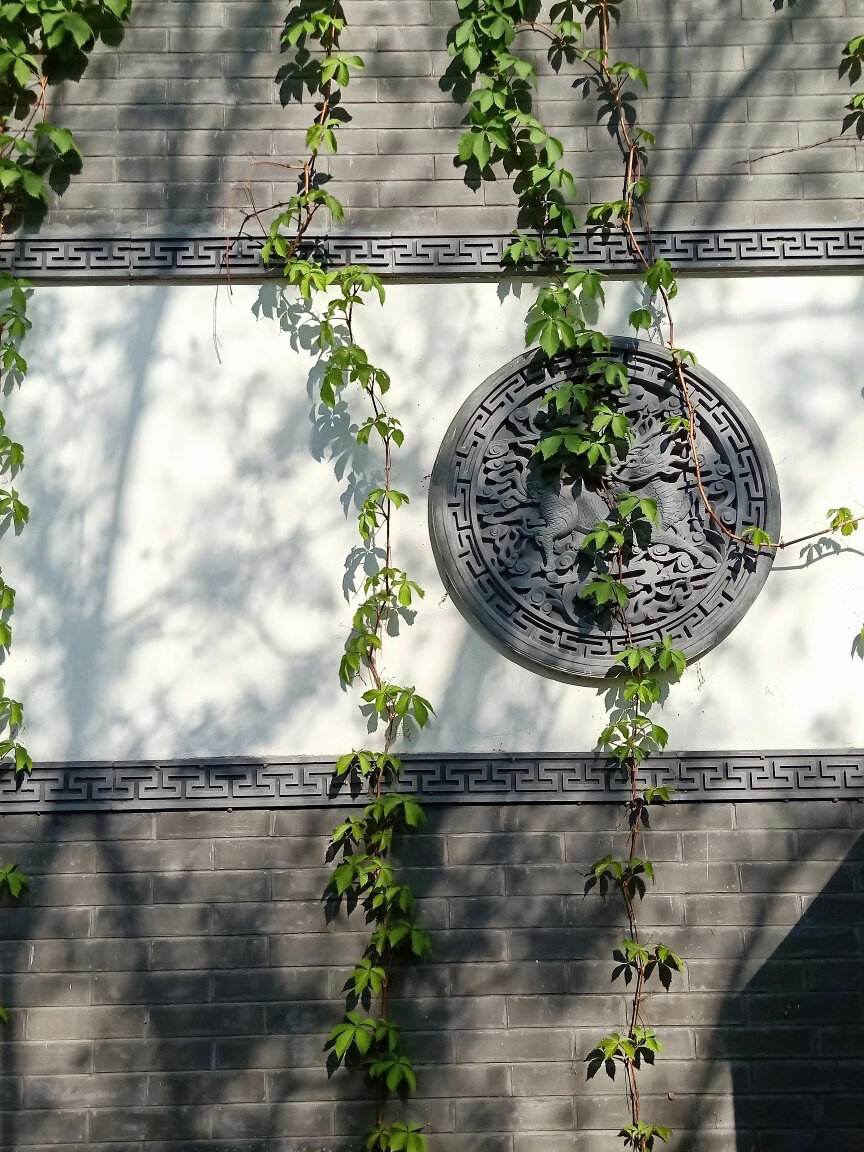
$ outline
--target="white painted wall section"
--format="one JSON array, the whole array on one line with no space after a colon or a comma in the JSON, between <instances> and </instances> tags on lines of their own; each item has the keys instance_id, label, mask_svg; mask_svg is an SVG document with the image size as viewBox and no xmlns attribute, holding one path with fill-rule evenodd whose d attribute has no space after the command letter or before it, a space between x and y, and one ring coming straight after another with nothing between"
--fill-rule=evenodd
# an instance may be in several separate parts
<instances>
[{"instance_id":1,"label":"white painted wall section","mask_svg":"<svg viewBox=\"0 0 864 1152\"><path fill-rule=\"evenodd\" d=\"M368 741L356 694L340 689L336 667L353 611L346 597L345 557L355 543L354 498L377 468L376 456L351 449L347 414L322 411L309 384L314 361L276 320L253 314L260 289L193 285L38 287L32 301L31 372L22 391L6 402L10 431L25 444L28 459L19 487L33 514L24 534L3 540L3 574L20 590L8 687L28 708L27 744L37 759L335 754ZM432 558L426 527L426 486L441 437L466 394L523 348L522 326L533 288L519 284L508 294L494 284L409 284L389 287L387 304L363 309L357 336L393 378L393 407L408 435L393 480L413 501L395 520L399 559L428 591L414 627L387 647L386 671L432 698L439 720L409 746L434 751L583 751L592 749L605 712L598 692L538 677L497 654L446 598ZM760 423L778 467L787 538L821 526L827 508L842 503L864 513L864 277L753 277L684 279L676 305L677 339L738 394ZM691 670L663 710L676 750L864 746L864 661L852 655L853 639L864 623L864 537L862 532L834 555L782 553L758 602L732 636ZM605 329L623 333L636 289L629 283L610 284ZM362 397L353 397L355 419L363 415Z\"/></svg>"}]
</instances>

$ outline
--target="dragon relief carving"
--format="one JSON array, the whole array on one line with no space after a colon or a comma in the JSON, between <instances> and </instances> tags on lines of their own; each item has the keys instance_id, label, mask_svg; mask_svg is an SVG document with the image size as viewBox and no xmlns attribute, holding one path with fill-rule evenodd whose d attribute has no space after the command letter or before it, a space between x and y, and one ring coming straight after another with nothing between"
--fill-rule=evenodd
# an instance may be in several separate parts
<instances>
[{"instance_id":1,"label":"dragon relief carving","mask_svg":"<svg viewBox=\"0 0 864 1152\"><path fill-rule=\"evenodd\" d=\"M636 387L624 407L631 419L633 438L625 456L607 473L605 492L540 463L532 450L548 426L548 413L538 404L515 409L488 448L482 467L476 512L487 556L531 607L583 629L616 630L613 622L580 597L583 587L593 576L593 566L581 549L587 534L609 515L610 501L626 491L656 501L659 522L636 549L625 571L632 595L626 611L631 624L649 624L680 611L705 590L725 556L725 537L708 519L698 495L686 438L666 430L666 417L674 413ZM704 436L698 443L703 480L721 517L734 523L734 484L729 479L732 470Z\"/></svg>"},{"instance_id":2,"label":"dragon relief carving","mask_svg":"<svg viewBox=\"0 0 864 1152\"><path fill-rule=\"evenodd\" d=\"M585 548L585 539L598 522L607 520L616 496L627 492L656 501L659 524L639 534L623 574L631 593L626 608L629 637L641 645L668 635L693 660L710 650L741 620L767 579L773 557L732 545L708 514L698 490L687 435L669 431L668 419L683 415L680 393L667 350L654 344L613 337L609 351L628 365L630 391L617 402L629 420L632 442L601 479L583 481L571 467L545 464L535 450L542 437L570 420L543 403L551 388L584 372L584 359L578 351L549 360L530 350L508 363L467 398L449 427L432 471L429 504L431 538L436 561L456 605L510 656L542 673L603 680L628 638L619 617L585 597L585 585L595 578L597 559ZM703 486L721 523L738 532L745 523L761 527L776 539L780 530L780 500L771 455L753 418L735 394L700 365L685 368L691 394L699 412L696 446Z\"/></svg>"}]
</instances>

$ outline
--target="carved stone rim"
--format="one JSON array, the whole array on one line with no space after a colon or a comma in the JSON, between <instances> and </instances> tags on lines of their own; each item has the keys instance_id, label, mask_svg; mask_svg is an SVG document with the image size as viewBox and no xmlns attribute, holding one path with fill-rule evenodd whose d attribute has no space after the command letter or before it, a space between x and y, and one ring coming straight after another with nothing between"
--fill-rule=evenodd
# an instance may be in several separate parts
<instances>
[{"instance_id":1,"label":"carved stone rim","mask_svg":"<svg viewBox=\"0 0 864 1152\"><path fill-rule=\"evenodd\" d=\"M428 522L433 552L441 579L460 613L502 655L531 671L563 682L595 687L609 681L607 676L571 672L514 648L501 623L473 593L474 581L453 562L448 542L447 497L449 463L456 445L479 405L491 391L513 374L545 358L541 352L530 350L512 359L485 379L464 401L453 418L439 448L431 475L428 502ZM766 530L772 539L779 539L781 523L781 503L776 471L767 443L754 417L736 394L712 373L700 365L688 365L683 368L689 383L701 384L715 393L735 414L742 423L764 469L766 505ZM690 662L698 660L722 642L740 623L761 592L775 559L775 551L759 553L755 561L755 572L715 627L704 632L698 645L689 652ZM672 357L663 345L628 337L612 337L610 352L624 357L641 355L662 359L671 365Z\"/></svg>"}]
</instances>

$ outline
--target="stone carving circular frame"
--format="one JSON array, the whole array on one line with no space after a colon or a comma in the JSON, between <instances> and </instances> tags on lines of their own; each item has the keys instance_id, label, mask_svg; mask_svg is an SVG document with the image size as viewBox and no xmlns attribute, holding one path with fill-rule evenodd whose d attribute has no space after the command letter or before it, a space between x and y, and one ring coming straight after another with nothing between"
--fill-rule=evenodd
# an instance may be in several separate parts
<instances>
[{"instance_id":1,"label":"stone carving circular frame","mask_svg":"<svg viewBox=\"0 0 864 1152\"><path fill-rule=\"evenodd\" d=\"M568 679L600 679L609 674L616 654L626 645L622 626L607 612L595 609L580 593L593 574L591 561L579 547L585 534L608 513L602 494L569 476L545 470L532 450L550 424L549 407L540 402L549 390L580 371L578 352L549 359L533 351L515 358L476 389L460 408L441 445L431 477L429 515L433 548L444 583L459 608L511 659L545 674ZM661 523L645 547L635 553L625 573L632 597L627 610L635 645L651 643L668 634L692 661L709 651L738 624L762 588L773 561L773 553L758 554L733 543L712 523L698 494L685 434L666 429L666 417L685 412L667 351L658 345L619 337L608 355L629 365L630 393L620 404L631 419L634 442L609 475L609 491L627 491L657 499ZM697 444L705 488L724 523L737 533L752 523L777 540L780 529L780 502L774 465L757 424L735 395L704 368L687 366L686 377L698 415Z\"/></svg>"}]
</instances>

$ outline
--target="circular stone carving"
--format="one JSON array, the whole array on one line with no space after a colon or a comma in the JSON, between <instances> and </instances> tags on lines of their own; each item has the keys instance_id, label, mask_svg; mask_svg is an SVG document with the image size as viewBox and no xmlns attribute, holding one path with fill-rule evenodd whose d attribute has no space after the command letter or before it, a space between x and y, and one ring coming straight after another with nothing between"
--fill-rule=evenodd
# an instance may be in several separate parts
<instances>
[{"instance_id":1,"label":"circular stone carving","mask_svg":"<svg viewBox=\"0 0 864 1152\"><path fill-rule=\"evenodd\" d=\"M532 450L555 421L542 397L560 382L584 375L584 362L575 351L549 360L534 351L516 358L476 389L458 411L439 450L430 485L430 530L439 571L457 606L511 658L534 669L560 677L601 678L609 674L615 655L627 645L621 622L579 595L593 576L591 561L580 548L586 534L609 513L601 492L557 468L544 467ZM615 463L607 480L610 493L626 491L658 501L659 522L648 543L634 554L624 574L632 593L627 610L634 645L651 644L667 634L691 661L709 651L737 625L760 591L773 561L773 553L757 554L730 541L709 518L698 493L685 433L666 430L667 417L685 415L669 354L658 344L615 338L609 357L628 364L631 390L619 403L630 419L634 439L625 457ZM721 520L735 533L753 524L777 540L780 528L780 503L774 466L763 438L751 415L729 389L703 368L687 366L685 374L698 415L697 445L704 485Z\"/></svg>"}]
</instances>

